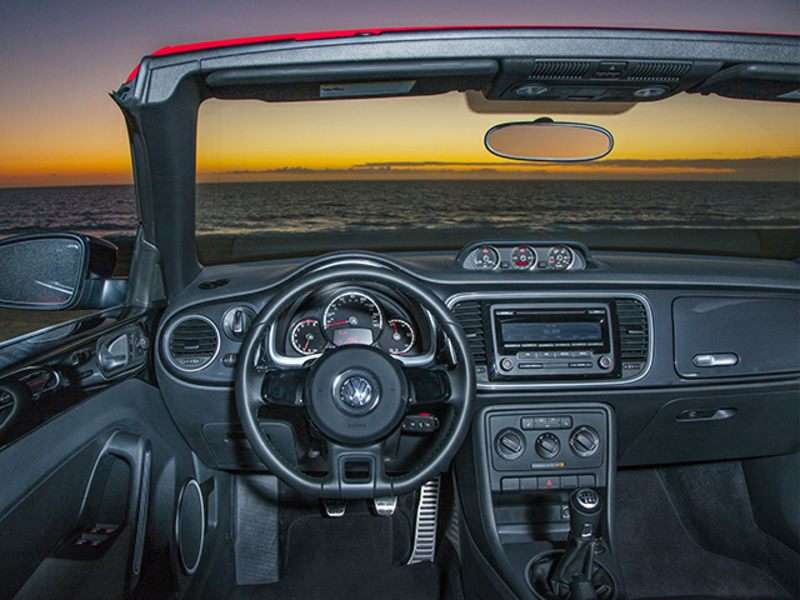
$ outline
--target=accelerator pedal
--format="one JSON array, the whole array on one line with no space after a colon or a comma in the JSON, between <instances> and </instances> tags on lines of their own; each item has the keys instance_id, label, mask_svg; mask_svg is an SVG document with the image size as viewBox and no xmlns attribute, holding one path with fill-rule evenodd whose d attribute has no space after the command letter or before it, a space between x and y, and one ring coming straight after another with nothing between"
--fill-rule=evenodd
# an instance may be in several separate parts
<instances>
[{"instance_id":1,"label":"accelerator pedal","mask_svg":"<svg viewBox=\"0 0 800 600\"><path fill-rule=\"evenodd\" d=\"M424 562L434 562L437 542L437 524L440 495L440 479L436 478L425 483L420 489L415 526L413 550L407 564L414 564Z\"/></svg>"}]
</instances>

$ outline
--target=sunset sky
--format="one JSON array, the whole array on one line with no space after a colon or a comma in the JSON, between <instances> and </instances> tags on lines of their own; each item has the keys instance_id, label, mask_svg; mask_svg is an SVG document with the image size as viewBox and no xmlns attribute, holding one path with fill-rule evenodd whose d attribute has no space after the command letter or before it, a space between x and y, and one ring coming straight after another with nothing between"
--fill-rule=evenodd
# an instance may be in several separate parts
<instances>
[{"instance_id":1,"label":"sunset sky","mask_svg":"<svg viewBox=\"0 0 800 600\"><path fill-rule=\"evenodd\" d=\"M330 2L276 2L188 0L168 3L145 0L136 3L3 0L0 7L0 187L130 183L130 160L122 116L106 93L118 86L141 56L161 46L210 39L302 31L379 26L498 24L580 24L792 33L800 33L800 11L796 0L733 3L726 0L680 0L646 4L632 0L610 3L565 1L488 3L484 0L380 2ZM351 176L356 168L362 176L498 176L498 170L508 170L482 148L482 132L505 117L471 113L457 93L433 98L300 104L210 103L201 110L199 166L203 180ZM797 106L740 102L683 96L616 116L586 117L614 132L617 147L606 161L575 171L575 175L662 176L690 171L704 176L789 179L797 164L784 158L800 156L800 113Z\"/></svg>"}]
</instances>

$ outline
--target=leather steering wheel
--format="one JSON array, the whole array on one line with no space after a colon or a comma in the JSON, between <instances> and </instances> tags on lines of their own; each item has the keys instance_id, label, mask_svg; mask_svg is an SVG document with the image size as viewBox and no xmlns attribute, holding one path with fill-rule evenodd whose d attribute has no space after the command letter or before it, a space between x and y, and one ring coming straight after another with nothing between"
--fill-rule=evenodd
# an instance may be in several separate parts
<instances>
[{"instance_id":1,"label":"leather steering wheel","mask_svg":"<svg viewBox=\"0 0 800 600\"><path fill-rule=\"evenodd\" d=\"M468 432L475 390L473 361L463 329L440 299L409 276L386 268L346 265L321 269L304 274L276 293L257 316L241 347L235 386L236 405L244 431L254 451L270 471L295 490L314 497L347 499L384 497L409 493L447 469ZM350 345L329 350L304 368L284 368L270 363L265 370L256 366L256 353L275 322L294 301L309 292L342 283L382 284L404 294L428 310L451 343L455 353L456 365L449 367L435 363L426 368L406 368L400 361L374 346ZM301 471L275 447L259 423L259 409L270 404L302 410L324 440L327 457L327 475L317 478ZM447 407L448 417L438 432L432 448L410 471L402 474L386 475L383 442L399 429L408 411L419 411L435 403Z\"/></svg>"}]
</instances>

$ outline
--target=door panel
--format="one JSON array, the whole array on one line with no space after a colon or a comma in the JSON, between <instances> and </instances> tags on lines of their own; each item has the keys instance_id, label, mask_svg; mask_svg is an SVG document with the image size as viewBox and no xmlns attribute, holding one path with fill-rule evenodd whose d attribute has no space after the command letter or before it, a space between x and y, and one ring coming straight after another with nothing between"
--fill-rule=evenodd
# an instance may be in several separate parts
<instances>
[{"instance_id":1,"label":"door panel","mask_svg":"<svg viewBox=\"0 0 800 600\"><path fill-rule=\"evenodd\" d=\"M156 312L121 310L90 317L91 323L73 324L69 335L57 335L13 367L0 373L0 498L0 599L11 598L124 598L135 588L153 549L168 557L173 543L170 527L160 526L173 520L178 484L195 475L194 459L166 411L159 390L149 382L151 367L151 338ZM151 499L151 489L159 492ZM171 564L164 571L170 576Z\"/></svg>"}]
</instances>

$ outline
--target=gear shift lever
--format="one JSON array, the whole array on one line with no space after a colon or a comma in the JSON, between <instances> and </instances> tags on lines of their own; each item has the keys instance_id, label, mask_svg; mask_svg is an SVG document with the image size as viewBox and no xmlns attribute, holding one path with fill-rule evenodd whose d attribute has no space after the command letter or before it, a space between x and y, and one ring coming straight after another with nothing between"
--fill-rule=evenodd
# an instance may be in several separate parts
<instances>
[{"instance_id":1,"label":"gear shift lever","mask_svg":"<svg viewBox=\"0 0 800 600\"><path fill-rule=\"evenodd\" d=\"M567 549L554 569L551 579L551 587L561 595L573 600L595 600L597 596L592 581L594 566L594 548L599 535L599 530L603 512L601 498L596 490L589 488L581 488L572 493L569 500L570 510L570 530Z\"/></svg>"}]
</instances>

